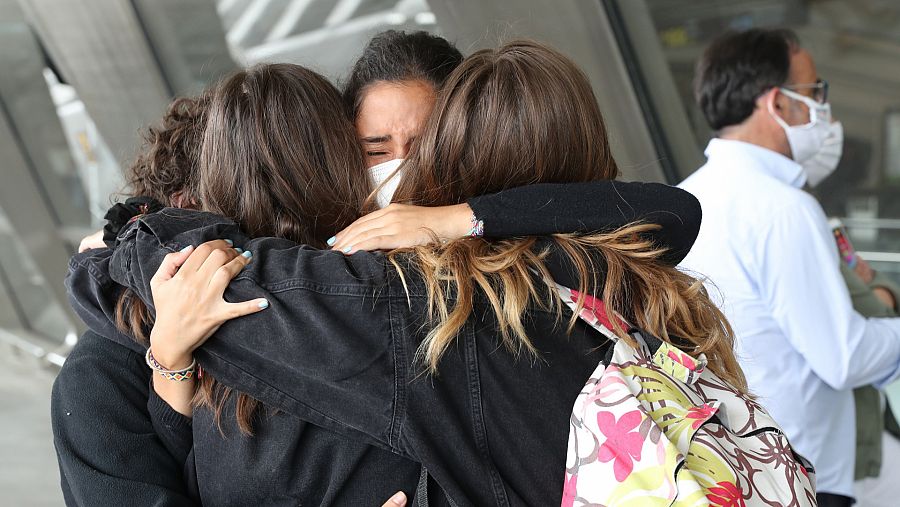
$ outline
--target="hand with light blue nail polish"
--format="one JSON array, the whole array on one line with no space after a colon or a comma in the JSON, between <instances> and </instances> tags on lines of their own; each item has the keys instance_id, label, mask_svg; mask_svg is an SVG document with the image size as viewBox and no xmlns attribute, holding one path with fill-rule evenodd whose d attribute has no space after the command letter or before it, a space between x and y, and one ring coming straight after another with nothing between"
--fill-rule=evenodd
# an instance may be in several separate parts
<instances>
[{"instance_id":1,"label":"hand with light blue nail polish","mask_svg":"<svg viewBox=\"0 0 900 507\"><path fill-rule=\"evenodd\" d=\"M225 240L215 240L194 248L190 246L179 252L167 255L159 269L150 282L156 313L156 318L151 336L151 345L154 357L163 364L180 364L191 358L193 350L207 340L225 321L265 310L269 307L269 302L265 297L239 303L225 302L223 295L230 282L253 260L250 250L240 253Z\"/></svg>"}]
</instances>

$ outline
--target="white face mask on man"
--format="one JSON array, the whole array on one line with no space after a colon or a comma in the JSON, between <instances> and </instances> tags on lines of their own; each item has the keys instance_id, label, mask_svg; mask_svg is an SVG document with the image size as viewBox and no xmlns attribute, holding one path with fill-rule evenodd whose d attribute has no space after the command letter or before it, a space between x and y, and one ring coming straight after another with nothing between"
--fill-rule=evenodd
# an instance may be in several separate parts
<instances>
[{"instance_id":1,"label":"white face mask on man","mask_svg":"<svg viewBox=\"0 0 900 507\"><path fill-rule=\"evenodd\" d=\"M830 103L821 104L810 98L787 89L779 88L780 92L790 98L805 103L809 110L810 120L807 124L791 126L770 108L769 112L785 132L795 162L799 163L804 169L808 183L812 186L818 185L836 169L842 153L843 139L843 130L840 122L832 122Z\"/></svg>"},{"instance_id":2,"label":"white face mask on man","mask_svg":"<svg viewBox=\"0 0 900 507\"><path fill-rule=\"evenodd\" d=\"M401 179L402 171L397 170L406 159L394 159L389 161L378 164L369 168L369 170L374 186L373 188L377 189L376 202L380 208L384 208L391 202L393 195L397 188Z\"/></svg>"},{"instance_id":3,"label":"white face mask on man","mask_svg":"<svg viewBox=\"0 0 900 507\"><path fill-rule=\"evenodd\" d=\"M812 187L817 186L835 171L842 156L843 140L843 128L840 122L835 121L829 124L827 135L819 151L801 164L805 171L807 178L807 183Z\"/></svg>"}]
</instances>

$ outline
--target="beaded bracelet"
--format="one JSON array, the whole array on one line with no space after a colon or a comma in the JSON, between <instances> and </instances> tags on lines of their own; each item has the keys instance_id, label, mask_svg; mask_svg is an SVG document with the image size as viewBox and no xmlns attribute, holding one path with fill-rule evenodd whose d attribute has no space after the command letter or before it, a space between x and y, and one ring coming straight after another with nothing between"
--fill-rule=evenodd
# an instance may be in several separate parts
<instances>
[{"instance_id":1,"label":"beaded bracelet","mask_svg":"<svg viewBox=\"0 0 900 507\"><path fill-rule=\"evenodd\" d=\"M187 368L180 370L170 370L161 365L153 356L150 348L148 348L145 357L146 364L152 369L160 374L164 378L168 380L181 381L186 381L191 380L194 376L197 364L195 358Z\"/></svg>"},{"instance_id":2,"label":"beaded bracelet","mask_svg":"<svg viewBox=\"0 0 900 507\"><path fill-rule=\"evenodd\" d=\"M484 221L479 219L473 214L470 220L471 227L466 236L475 237L479 237L483 236L484 230Z\"/></svg>"}]
</instances>

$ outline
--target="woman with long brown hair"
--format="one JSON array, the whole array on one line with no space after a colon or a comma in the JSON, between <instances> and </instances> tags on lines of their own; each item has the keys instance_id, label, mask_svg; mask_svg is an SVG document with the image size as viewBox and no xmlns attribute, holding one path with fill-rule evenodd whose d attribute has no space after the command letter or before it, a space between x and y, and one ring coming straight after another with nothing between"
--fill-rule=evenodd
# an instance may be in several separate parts
<instances>
[{"instance_id":1,"label":"woman with long brown hair","mask_svg":"<svg viewBox=\"0 0 900 507\"><path fill-rule=\"evenodd\" d=\"M75 256L67 281L76 310L90 327L102 335L80 344L55 385L54 425L69 505L100 505L128 498L168 505L208 504L213 505L293 505L315 501L322 505L361 504L378 505L396 491L415 484L420 466L387 451L376 449L260 404L255 399L222 385L210 374L188 382L170 382L158 374L146 378L145 352L152 339L153 311L129 289L122 291L97 272L79 269L87 262L109 259L109 250ZM246 230L325 247L324 240L362 214L370 188L363 155L337 89L320 75L296 65L263 65L237 73L197 99L181 99L174 104L161 125L150 130L146 151L128 172L131 192L173 207L216 210L241 221ZM98 405L80 394L107 387L88 384L97 381L122 385L97 414ZM135 438L120 433L138 428L143 433L138 452L120 460L105 457L131 451ZM250 261L237 250L226 248L215 253L238 267ZM146 212L147 198L116 207L116 211ZM262 311L256 302L228 307L233 314ZM393 470L393 481L372 485L371 478L385 469ZM172 458L156 457L160 441ZM98 440L88 437L94 430L109 427ZM103 304L85 304L88 294L103 300ZM106 470L106 462L117 463L123 470ZM130 219L115 212L120 227ZM202 167L216 167L213 180Z\"/></svg>"},{"instance_id":2,"label":"woman with long brown hair","mask_svg":"<svg viewBox=\"0 0 900 507\"><path fill-rule=\"evenodd\" d=\"M741 387L743 378L734 366L726 325L697 282L661 260L667 254L645 236L654 227L643 223L610 233L556 236L547 240L525 238L492 242L471 238L384 254L360 253L349 257L296 245L285 238L250 238L263 232L248 225L260 221L230 220L206 213L170 210L142 217L124 231L108 267L113 277L156 306L149 358L165 359L154 366L167 381L174 375L194 372L192 354L220 381L301 419L392 451L426 466L456 504L546 504L560 502L569 414L575 396L609 345L563 309L552 280L603 296L612 311L668 341L670 331L709 357L711 368ZM453 204L518 185L587 182L613 178L617 173L600 115L586 78L567 58L541 45L524 42L474 54L451 76L426 127L395 199L421 204ZM196 348L233 314L221 296L231 301L265 297L269 309L228 323L201 350ZM242 271L243 262L206 244L189 255L191 245L224 236L254 257ZM224 185L226 195L240 190L224 181L218 166L203 164L201 179L210 177L209 190ZM204 147L204 160L213 135L232 135L225 122L218 133L211 115ZM259 185L261 174L245 166L246 185ZM551 215L566 208L566 202L551 202L543 211ZM233 218L242 208L218 209L203 205ZM281 161L283 156L264 150L268 160Z\"/></svg>"}]
</instances>

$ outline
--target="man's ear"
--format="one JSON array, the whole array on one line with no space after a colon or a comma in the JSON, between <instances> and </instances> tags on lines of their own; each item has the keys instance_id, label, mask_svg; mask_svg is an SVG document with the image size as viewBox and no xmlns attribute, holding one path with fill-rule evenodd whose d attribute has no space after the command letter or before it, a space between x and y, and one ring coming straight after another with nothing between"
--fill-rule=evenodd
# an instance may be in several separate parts
<instances>
[{"instance_id":1,"label":"man's ear","mask_svg":"<svg viewBox=\"0 0 900 507\"><path fill-rule=\"evenodd\" d=\"M780 95L777 87L773 87L758 97L756 103L757 107L765 111L774 112L776 111L781 112L782 106L778 98Z\"/></svg>"}]
</instances>

